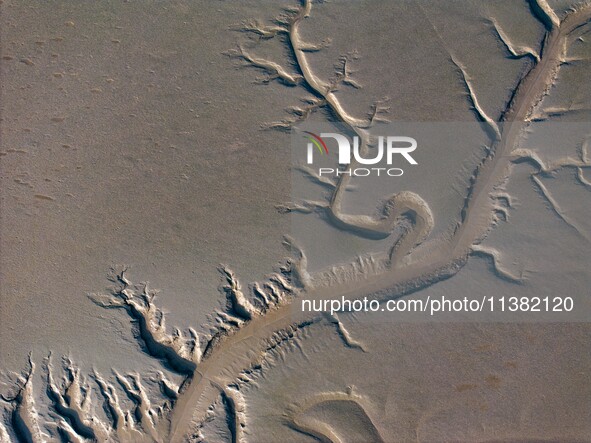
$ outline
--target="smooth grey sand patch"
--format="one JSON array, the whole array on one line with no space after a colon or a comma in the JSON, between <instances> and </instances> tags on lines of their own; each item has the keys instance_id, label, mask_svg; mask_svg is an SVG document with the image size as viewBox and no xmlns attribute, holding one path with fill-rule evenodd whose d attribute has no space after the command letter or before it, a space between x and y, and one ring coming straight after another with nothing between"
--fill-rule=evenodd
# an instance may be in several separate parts
<instances>
[{"instance_id":1,"label":"smooth grey sand patch","mask_svg":"<svg viewBox=\"0 0 591 443\"><path fill-rule=\"evenodd\" d=\"M234 44L234 36L227 28L243 17L234 6L229 16L216 5L101 4L89 5L24 3L4 4L3 55L12 54L13 60L3 60L3 123L2 127L3 213L2 253L3 293L2 343L5 365L17 370L34 344L42 356L49 349L62 353L72 349L82 360L106 369L120 361L131 370L140 357L125 318L111 312L107 316L87 302L86 293L105 290L107 269L114 264L128 263L135 274L159 287L174 320L183 325L201 324L220 301L218 263L232 260L236 269L254 279L263 276L284 255L280 243L287 222L272 208L289 194L288 151L282 135L258 131L261 120L277 114L288 101L281 87L262 96L249 73L235 69L223 52ZM35 66L18 63L19 56L34 59ZM25 173L27 186L18 185L20 175ZM255 115L247 110L254 105L259 111ZM118 346L122 334L128 341ZM124 357L134 351L134 360ZM241 241L251 237L251 245Z\"/></svg>"}]
</instances>

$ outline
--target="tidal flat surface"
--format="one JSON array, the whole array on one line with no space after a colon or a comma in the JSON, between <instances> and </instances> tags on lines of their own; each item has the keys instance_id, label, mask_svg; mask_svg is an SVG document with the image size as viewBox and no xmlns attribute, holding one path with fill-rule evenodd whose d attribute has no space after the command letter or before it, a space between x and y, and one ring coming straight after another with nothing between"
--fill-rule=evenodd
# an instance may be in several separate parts
<instances>
[{"instance_id":1,"label":"tidal flat surface","mask_svg":"<svg viewBox=\"0 0 591 443\"><path fill-rule=\"evenodd\" d=\"M301 1L46 2L5 0L1 6L0 273L0 441L306 442L591 441L590 263L591 222L591 114L590 110L591 4L565 1ZM359 179L321 180L293 164L291 129L313 121L359 137L365 153L372 148L371 130L387 124L480 124L482 129L460 149L447 139L418 148L419 165L399 180L370 191ZM299 310L300 299L408 299L573 296L573 313L522 313L518 316L451 315L436 319L384 312L326 314ZM301 196L293 178L310 183ZM359 244L359 256L347 256L350 244ZM317 237L298 234L302 225Z\"/></svg>"}]
</instances>

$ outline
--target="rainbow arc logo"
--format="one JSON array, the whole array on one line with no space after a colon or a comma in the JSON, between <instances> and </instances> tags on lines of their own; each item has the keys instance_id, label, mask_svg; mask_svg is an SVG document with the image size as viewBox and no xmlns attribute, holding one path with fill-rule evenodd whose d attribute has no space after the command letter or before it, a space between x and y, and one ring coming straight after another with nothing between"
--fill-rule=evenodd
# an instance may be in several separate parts
<instances>
[{"instance_id":1,"label":"rainbow arc logo","mask_svg":"<svg viewBox=\"0 0 591 443\"><path fill-rule=\"evenodd\" d=\"M302 131L310 136L306 138L318 149L318 150L322 155L326 154L327 155L330 153L326 144L321 137L311 132L307 131Z\"/></svg>"}]
</instances>

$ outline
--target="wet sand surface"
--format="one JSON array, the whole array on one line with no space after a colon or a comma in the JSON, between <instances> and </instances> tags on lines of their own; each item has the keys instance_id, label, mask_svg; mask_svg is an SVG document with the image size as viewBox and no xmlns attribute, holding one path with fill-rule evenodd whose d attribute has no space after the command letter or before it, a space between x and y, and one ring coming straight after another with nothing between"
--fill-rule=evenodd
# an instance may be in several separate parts
<instances>
[{"instance_id":1,"label":"wet sand surface","mask_svg":"<svg viewBox=\"0 0 591 443\"><path fill-rule=\"evenodd\" d=\"M261 2L2 2L1 65L0 390L0 441L114 441L301 442L578 441L591 441L591 367L589 313L591 217L591 147L589 78L591 6L544 0L526 2ZM417 155L420 164L395 185L371 194L360 180L347 178L314 188L314 202L303 201L293 178L314 179L292 168L290 128L307 120L326 123L360 137L365 150L370 128L382 118L391 122L478 122L483 126L470 143L451 152L432 144ZM572 315L442 317L437 319L384 312L329 315L300 312L300 299L376 299L479 298L503 295L521 297L574 296L577 304ZM327 254L322 238L360 245L361 257ZM394 208L381 219L372 214L382 201ZM297 235L302 224L317 236Z\"/></svg>"}]
</instances>

